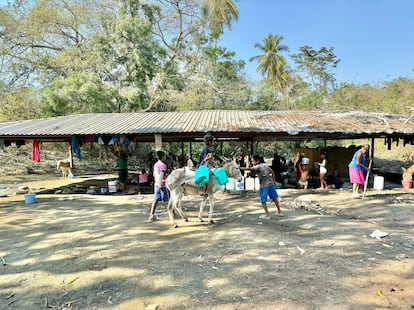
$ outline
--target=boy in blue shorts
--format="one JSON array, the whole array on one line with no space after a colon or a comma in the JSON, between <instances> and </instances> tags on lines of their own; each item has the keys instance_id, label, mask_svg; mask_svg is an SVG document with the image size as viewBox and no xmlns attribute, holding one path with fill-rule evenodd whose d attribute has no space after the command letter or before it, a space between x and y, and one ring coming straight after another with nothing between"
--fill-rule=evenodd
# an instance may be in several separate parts
<instances>
[{"instance_id":1,"label":"boy in blue shorts","mask_svg":"<svg viewBox=\"0 0 414 310\"><path fill-rule=\"evenodd\" d=\"M260 183L260 201L265 212L265 215L262 215L258 218L263 219L271 219L270 213L269 213L267 205L267 198L269 197L274 203L277 209L277 216L283 216L280 208L278 199L278 195L274 186L276 182L275 175L274 171L268 166L264 163L260 161L261 156L257 155L253 155L253 166L248 168L241 167L240 170L251 170L256 172L256 175L259 179Z\"/></svg>"},{"instance_id":2,"label":"boy in blue shorts","mask_svg":"<svg viewBox=\"0 0 414 310\"><path fill-rule=\"evenodd\" d=\"M168 203L169 198L169 194L165 186L165 182L167 177L166 152L159 150L161 151L157 151L157 155L158 161L154 165L153 173L154 179L154 199L152 204L149 218L147 222L151 222L157 220L155 212L158 202L163 201Z\"/></svg>"}]
</instances>

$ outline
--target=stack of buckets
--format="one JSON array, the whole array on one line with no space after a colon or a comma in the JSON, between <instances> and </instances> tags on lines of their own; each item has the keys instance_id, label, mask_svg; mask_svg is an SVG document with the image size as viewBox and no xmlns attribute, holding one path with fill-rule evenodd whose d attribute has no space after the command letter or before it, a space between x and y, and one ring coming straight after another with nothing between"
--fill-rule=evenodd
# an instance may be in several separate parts
<instances>
[{"instance_id":1,"label":"stack of buckets","mask_svg":"<svg viewBox=\"0 0 414 310\"><path fill-rule=\"evenodd\" d=\"M111 193L116 193L118 190L119 185L117 180L115 181L108 181L108 192Z\"/></svg>"}]
</instances>

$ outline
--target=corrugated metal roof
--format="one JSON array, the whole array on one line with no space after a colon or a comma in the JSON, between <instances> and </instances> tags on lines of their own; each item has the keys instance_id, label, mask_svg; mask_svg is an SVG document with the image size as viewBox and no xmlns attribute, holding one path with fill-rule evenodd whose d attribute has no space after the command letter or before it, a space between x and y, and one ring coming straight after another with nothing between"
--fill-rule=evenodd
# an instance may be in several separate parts
<instances>
[{"instance_id":1,"label":"corrugated metal roof","mask_svg":"<svg viewBox=\"0 0 414 310\"><path fill-rule=\"evenodd\" d=\"M169 139L178 141L185 138L201 137L205 132L212 132L216 137L239 138L264 138L268 137L293 138L299 138L304 136L333 138L381 136L391 135L400 136L414 135L414 120L402 115L377 113L324 111L251 111L229 110L201 110L197 111L171 112L110 113L102 113L62 116L50 118L0 123L0 139L23 138L65 139L74 135L131 135L137 138L153 137L154 134L161 134Z\"/></svg>"}]
</instances>

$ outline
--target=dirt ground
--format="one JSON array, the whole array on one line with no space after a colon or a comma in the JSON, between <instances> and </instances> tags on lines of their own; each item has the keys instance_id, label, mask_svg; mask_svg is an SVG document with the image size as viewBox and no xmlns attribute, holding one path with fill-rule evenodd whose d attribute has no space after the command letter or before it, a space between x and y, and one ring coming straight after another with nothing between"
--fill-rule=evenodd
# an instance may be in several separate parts
<instances>
[{"instance_id":1,"label":"dirt ground","mask_svg":"<svg viewBox=\"0 0 414 310\"><path fill-rule=\"evenodd\" d=\"M175 229L169 225L165 204L159 207L159 222L146 223L153 195L134 195L37 194L35 204L26 204L22 195L0 197L0 309L267 309L414 309L414 189L405 190L387 186L384 190L368 190L366 197L352 200L350 189L324 191L285 189L279 190L284 217L273 216L271 220L257 219L262 212L256 192L218 193L214 216L215 224L197 222L198 199L187 197L183 205L190 218L189 223L178 219L179 228ZM26 183L31 189L47 188L84 181L75 179L50 178ZM388 235L377 239L370 236L376 229Z\"/></svg>"}]
</instances>

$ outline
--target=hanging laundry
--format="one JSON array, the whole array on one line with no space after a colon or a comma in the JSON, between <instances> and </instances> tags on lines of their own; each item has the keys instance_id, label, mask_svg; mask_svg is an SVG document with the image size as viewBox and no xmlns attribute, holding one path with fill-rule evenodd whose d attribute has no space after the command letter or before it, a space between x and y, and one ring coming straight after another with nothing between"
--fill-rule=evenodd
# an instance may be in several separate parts
<instances>
[{"instance_id":1,"label":"hanging laundry","mask_svg":"<svg viewBox=\"0 0 414 310\"><path fill-rule=\"evenodd\" d=\"M116 135L114 135L108 144L109 145L113 145L120 141L120 137Z\"/></svg>"},{"instance_id":2,"label":"hanging laundry","mask_svg":"<svg viewBox=\"0 0 414 310\"><path fill-rule=\"evenodd\" d=\"M40 146L41 144L39 140L34 140L32 144L32 161L40 162Z\"/></svg>"},{"instance_id":3,"label":"hanging laundry","mask_svg":"<svg viewBox=\"0 0 414 310\"><path fill-rule=\"evenodd\" d=\"M112 140L111 136L99 136L98 141L99 144L104 145L109 145L109 144Z\"/></svg>"},{"instance_id":4,"label":"hanging laundry","mask_svg":"<svg viewBox=\"0 0 414 310\"><path fill-rule=\"evenodd\" d=\"M93 135L86 135L84 138L84 144L93 143L91 142L96 142L98 141L97 136Z\"/></svg>"},{"instance_id":5,"label":"hanging laundry","mask_svg":"<svg viewBox=\"0 0 414 310\"><path fill-rule=\"evenodd\" d=\"M16 146L19 148L21 146L25 145L25 141L23 140L19 140L15 141Z\"/></svg>"},{"instance_id":6,"label":"hanging laundry","mask_svg":"<svg viewBox=\"0 0 414 310\"><path fill-rule=\"evenodd\" d=\"M81 138L78 136L72 136L71 143L72 148L74 152L78 158L78 159L82 160L81 151L80 152L80 147L82 144Z\"/></svg>"}]
</instances>

